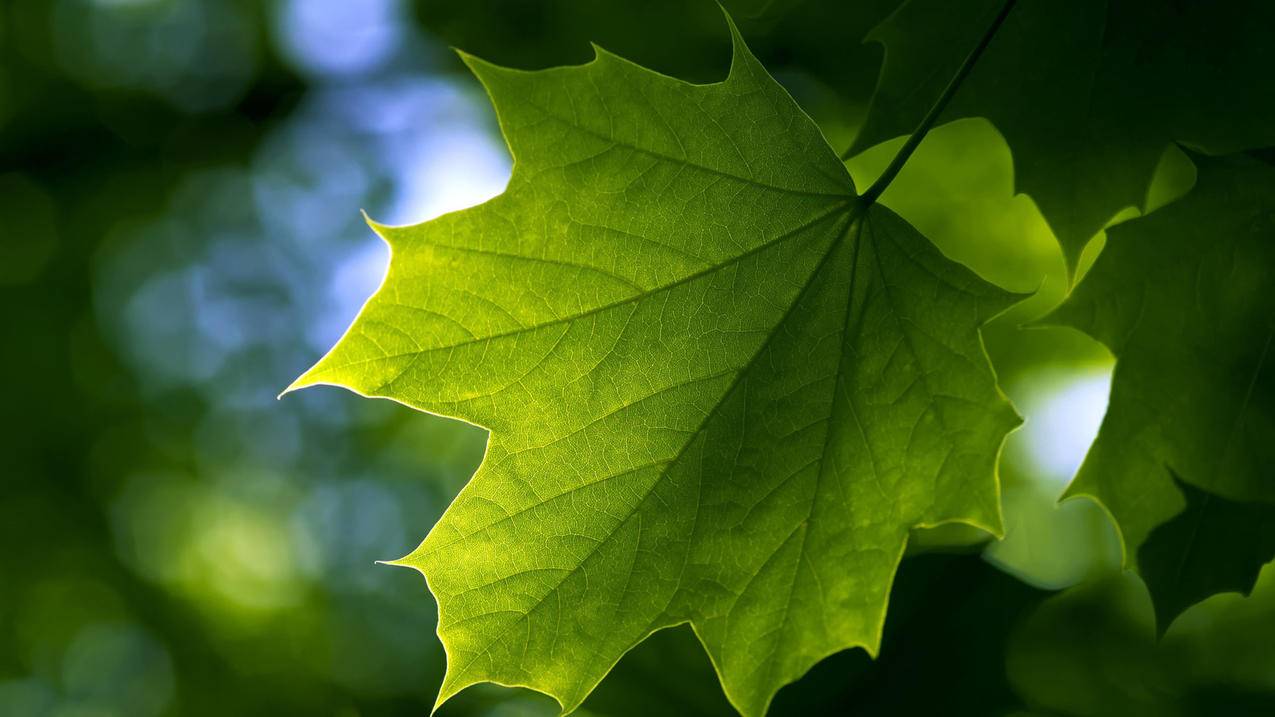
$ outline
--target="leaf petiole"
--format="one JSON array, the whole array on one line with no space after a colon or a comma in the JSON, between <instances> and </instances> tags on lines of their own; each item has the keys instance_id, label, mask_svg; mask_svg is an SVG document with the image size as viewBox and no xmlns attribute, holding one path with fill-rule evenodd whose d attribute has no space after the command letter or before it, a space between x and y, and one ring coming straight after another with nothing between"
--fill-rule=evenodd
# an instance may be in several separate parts
<instances>
[{"instance_id":1,"label":"leaf petiole","mask_svg":"<svg viewBox=\"0 0 1275 717\"><path fill-rule=\"evenodd\" d=\"M905 164L937 120L989 44L1018 0L1006 0L976 46L972 49L934 104L881 175L860 197L865 204L871 204L882 194ZM842 160L850 159L843 155Z\"/></svg>"}]
</instances>

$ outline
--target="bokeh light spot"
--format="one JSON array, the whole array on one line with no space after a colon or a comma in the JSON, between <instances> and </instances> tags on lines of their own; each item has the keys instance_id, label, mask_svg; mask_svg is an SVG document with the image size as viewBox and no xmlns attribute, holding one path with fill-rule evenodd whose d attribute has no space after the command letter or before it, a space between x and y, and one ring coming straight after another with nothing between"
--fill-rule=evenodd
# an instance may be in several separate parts
<instances>
[{"instance_id":1,"label":"bokeh light spot","mask_svg":"<svg viewBox=\"0 0 1275 717\"><path fill-rule=\"evenodd\" d=\"M403 33L400 3L396 0L362 0L358 2L343 0L289 0L280 5L275 15L274 30L284 55L300 70L323 75L351 75L369 71L384 62L403 41Z\"/></svg>"},{"instance_id":2,"label":"bokeh light spot","mask_svg":"<svg viewBox=\"0 0 1275 717\"><path fill-rule=\"evenodd\" d=\"M1111 382L1111 371L1102 369L1095 369L1065 377L1039 377L1040 383L1046 387L1032 403L1029 413L1030 417L1023 429L1029 459L1039 475L1059 486L1064 485L1075 475L1098 432L1106 411Z\"/></svg>"}]
</instances>

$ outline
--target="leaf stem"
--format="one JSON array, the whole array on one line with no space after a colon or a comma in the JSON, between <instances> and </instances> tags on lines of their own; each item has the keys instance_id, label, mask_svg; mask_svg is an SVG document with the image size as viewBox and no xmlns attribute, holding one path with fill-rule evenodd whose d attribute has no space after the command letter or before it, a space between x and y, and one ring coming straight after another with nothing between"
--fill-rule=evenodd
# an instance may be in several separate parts
<instances>
[{"instance_id":1,"label":"leaf stem","mask_svg":"<svg viewBox=\"0 0 1275 717\"><path fill-rule=\"evenodd\" d=\"M928 133L987 47L1018 0L1006 0L978 43L970 52L933 105L878 179L861 195L861 200L866 204L871 204L882 194L899 172Z\"/></svg>"}]
</instances>

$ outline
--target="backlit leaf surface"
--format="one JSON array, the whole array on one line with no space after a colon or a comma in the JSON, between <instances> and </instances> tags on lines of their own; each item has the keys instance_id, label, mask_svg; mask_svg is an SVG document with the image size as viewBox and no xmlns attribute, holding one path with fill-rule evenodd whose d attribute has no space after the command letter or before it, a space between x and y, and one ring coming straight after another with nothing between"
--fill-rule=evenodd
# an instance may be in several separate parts
<instances>
[{"instance_id":1,"label":"backlit leaf surface","mask_svg":"<svg viewBox=\"0 0 1275 717\"><path fill-rule=\"evenodd\" d=\"M995 463L1003 437L1019 420L997 389L977 329L1015 299L947 259L896 214L858 199L848 173L813 124L736 38L732 70L720 84L692 85L651 72L603 51L587 65L524 73L465 58L490 93L516 164L506 192L488 203L416 226L376 228L393 248L389 276L336 347L293 385L333 384L484 426L492 431L483 465L418 549L399 562L421 570L439 603L439 629L450 662L439 700L481 681L534 687L573 710L624 653L659 628L689 621L712 658L730 701L746 715L762 714L775 692L826 655L857 645L876 652L890 586L911 527L957 521L1000 531Z\"/></svg>"}]
</instances>

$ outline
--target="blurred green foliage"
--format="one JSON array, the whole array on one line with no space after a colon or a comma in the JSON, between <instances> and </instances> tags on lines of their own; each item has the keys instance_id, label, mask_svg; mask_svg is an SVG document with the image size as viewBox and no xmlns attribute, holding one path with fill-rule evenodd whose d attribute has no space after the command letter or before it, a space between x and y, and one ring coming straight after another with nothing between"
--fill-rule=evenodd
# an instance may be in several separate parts
<instances>
[{"instance_id":1,"label":"blurred green foliage","mask_svg":"<svg viewBox=\"0 0 1275 717\"><path fill-rule=\"evenodd\" d=\"M0 454L5 457L0 523L0 715L425 714L444 671L431 599L415 574L372 564L405 554L420 540L481 459L485 436L478 429L326 389L275 400L275 394L333 342L383 275L386 250L362 223L359 208L389 223L417 222L496 194L508 175L508 159L485 100L446 45L527 68L587 59L589 39L663 71L702 81L720 77L729 55L726 30L713 3L592 3L440 2L307 0L11 0L0 8L0 370ZM1069 328L1019 328L1057 305L1065 289L1063 255L1030 199L1013 195L1010 153L992 125L973 118L936 129L882 199L955 258L1005 288L1038 293L985 330L985 341L1004 388L1028 423L1010 438L1001 465L1008 535L998 544L970 532L928 531L900 571L880 661L856 651L835 656L778 695L774 712L1001 714L1265 714L1273 710L1275 588L1269 568L1251 598L1222 594L1190 609L1155 643L1149 599L1137 578L1118 575L1119 546L1105 514L1089 501L1055 502L1092 439L1105 406L1112 359L1100 345ZM895 3L729 2L751 44L839 147L849 144L880 67L880 47L857 42ZM636 648L583 708L596 714L727 713L707 660L683 627ZM448 703L444 714L546 714L552 705L531 693L480 686ZM1172 153L1161 161L1151 207L1180 195L1193 180L1188 159ZM862 188L894 152L889 142L850 161Z\"/></svg>"}]
</instances>

